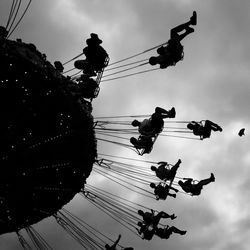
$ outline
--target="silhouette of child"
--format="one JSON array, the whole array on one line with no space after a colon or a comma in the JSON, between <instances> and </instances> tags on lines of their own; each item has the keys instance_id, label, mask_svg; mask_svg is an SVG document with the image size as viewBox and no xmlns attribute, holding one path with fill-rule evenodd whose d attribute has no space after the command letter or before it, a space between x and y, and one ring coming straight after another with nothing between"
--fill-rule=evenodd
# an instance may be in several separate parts
<instances>
[{"instance_id":1,"label":"silhouette of child","mask_svg":"<svg viewBox=\"0 0 250 250\"><path fill-rule=\"evenodd\" d=\"M211 173L211 176L209 178L202 180L197 183L193 183L193 179L191 178L182 178L187 181L179 181L178 183L181 187L186 193L191 193L193 195L200 195L203 188L203 186L215 181L215 178L213 173Z\"/></svg>"},{"instance_id":2,"label":"silhouette of child","mask_svg":"<svg viewBox=\"0 0 250 250\"><path fill-rule=\"evenodd\" d=\"M90 74L91 76L95 76L97 72L101 71L105 66L105 61L108 56L108 55L104 48L99 45L103 42L101 41L103 40L99 39L98 35L94 33L91 33L89 38L86 41L87 46L83 49L83 53L86 57L86 59L84 60L78 60L74 62L74 66L78 69L82 69L86 74Z\"/></svg>"},{"instance_id":3,"label":"silhouette of child","mask_svg":"<svg viewBox=\"0 0 250 250\"><path fill-rule=\"evenodd\" d=\"M143 212L142 210L138 210L138 213L141 217L142 215L143 221L144 223L149 226L152 225L154 229L155 228L156 228L161 218L171 218L172 220L176 218L176 216L174 214L170 215L163 211L160 212L155 215L155 211L151 209L151 213L149 212Z\"/></svg>"},{"instance_id":4,"label":"silhouette of child","mask_svg":"<svg viewBox=\"0 0 250 250\"><path fill-rule=\"evenodd\" d=\"M150 57L149 62L152 66L153 65L159 64L161 69L174 65L179 61L183 59L183 47L180 42L183 39L189 34L195 31L194 30L194 29L189 26L192 25L196 25L197 23L197 13L194 11L192 16L189 21L180 25L170 30L170 38L166 46L163 46L157 49L157 53L160 55L156 57ZM180 33L180 32L185 31L184 33Z\"/></svg>"},{"instance_id":5,"label":"silhouette of child","mask_svg":"<svg viewBox=\"0 0 250 250\"><path fill-rule=\"evenodd\" d=\"M156 106L155 111L151 116L150 119L145 119L141 122L137 121L139 120L135 120L131 123L133 127L138 127L138 130L141 135L150 136L154 136L162 131L164 124L164 120L162 119L169 118L174 118L176 114L175 109L174 107L168 111L162 108Z\"/></svg>"},{"instance_id":6,"label":"silhouette of child","mask_svg":"<svg viewBox=\"0 0 250 250\"><path fill-rule=\"evenodd\" d=\"M172 187L167 184L164 184L160 183L156 186L154 183L150 183L150 187L154 189L154 193L156 196L156 200L162 199L163 200L164 200L169 196L176 198L176 194L169 193L170 189L176 191L174 192L178 192L178 190Z\"/></svg>"},{"instance_id":7,"label":"silhouette of child","mask_svg":"<svg viewBox=\"0 0 250 250\"><path fill-rule=\"evenodd\" d=\"M218 131L222 132L222 128L217 124L216 124L209 120L205 120L205 122L203 126L202 121L200 122L193 121L187 124L187 128L191 130L192 130L194 135L200 136L201 139L209 138L211 136L211 132L214 131Z\"/></svg>"},{"instance_id":8,"label":"silhouette of child","mask_svg":"<svg viewBox=\"0 0 250 250\"><path fill-rule=\"evenodd\" d=\"M160 179L165 181L168 180L173 180L176 174L178 168L179 168L181 162L180 158L175 165L170 169L169 169L165 167L170 165L166 162L158 162L159 167L151 166L151 170L155 172L156 176Z\"/></svg>"}]
</instances>

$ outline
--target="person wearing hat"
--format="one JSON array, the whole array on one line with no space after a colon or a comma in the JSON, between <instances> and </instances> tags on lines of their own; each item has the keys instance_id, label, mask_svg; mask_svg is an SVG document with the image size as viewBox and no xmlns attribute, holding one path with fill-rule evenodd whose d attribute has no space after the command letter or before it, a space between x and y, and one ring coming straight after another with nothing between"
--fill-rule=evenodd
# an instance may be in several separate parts
<instances>
[{"instance_id":1,"label":"person wearing hat","mask_svg":"<svg viewBox=\"0 0 250 250\"><path fill-rule=\"evenodd\" d=\"M103 40L99 39L98 35L94 33L91 33L90 36L86 41L87 46L83 49L83 53L87 59L83 60L79 60L75 61L74 66L78 69L82 69L84 73L94 76L99 72L106 66L105 64L106 58L107 60L108 55L104 48L99 45L103 42L101 41Z\"/></svg>"},{"instance_id":2,"label":"person wearing hat","mask_svg":"<svg viewBox=\"0 0 250 250\"><path fill-rule=\"evenodd\" d=\"M93 33L91 33L90 36L90 38L86 39L86 44L89 45L93 44L96 45L100 45L102 42L101 38L100 40L97 34Z\"/></svg>"}]
</instances>

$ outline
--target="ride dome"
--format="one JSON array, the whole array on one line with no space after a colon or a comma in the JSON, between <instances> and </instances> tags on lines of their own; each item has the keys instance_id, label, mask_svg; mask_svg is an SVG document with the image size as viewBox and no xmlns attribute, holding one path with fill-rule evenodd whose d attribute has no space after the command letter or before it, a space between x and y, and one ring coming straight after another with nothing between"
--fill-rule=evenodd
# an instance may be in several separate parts
<instances>
[{"instance_id":1,"label":"ride dome","mask_svg":"<svg viewBox=\"0 0 250 250\"><path fill-rule=\"evenodd\" d=\"M96 157L96 141L93 127L92 104L71 94L69 86L71 82L70 78L64 77L56 67L46 60L46 56L38 51L34 45L25 43L19 39L13 41L6 38L6 34L2 32L0 38L0 113L1 117L0 130L0 164L1 168L0 181L0 234L11 232L17 232L21 229L38 222L45 218L54 214L73 198L84 186L85 180L89 175Z\"/></svg>"}]
</instances>

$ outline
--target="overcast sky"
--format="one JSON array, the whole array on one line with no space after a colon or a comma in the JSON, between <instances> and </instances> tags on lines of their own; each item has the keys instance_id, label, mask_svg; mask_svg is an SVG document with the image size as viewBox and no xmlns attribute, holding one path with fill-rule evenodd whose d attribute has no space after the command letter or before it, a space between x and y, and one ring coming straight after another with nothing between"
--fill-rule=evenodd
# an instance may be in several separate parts
<instances>
[{"instance_id":1,"label":"overcast sky","mask_svg":"<svg viewBox=\"0 0 250 250\"><path fill-rule=\"evenodd\" d=\"M97 99L93 101L93 116L149 114L158 106L168 109L175 106L178 120L196 120L209 119L221 125L223 132L213 133L210 139L200 141L163 137L158 138L152 153L145 158L154 161L166 161L174 163L181 157L182 164L178 174L199 179L208 178L211 172L215 173L216 182L205 187L200 197L191 197L179 194L177 198L156 204L156 201L147 201L133 193L126 193L138 202L172 213L174 212L178 217L173 225L188 231L185 236L174 235L169 240L162 240L156 237L151 242L146 242L131 234L109 218L105 219L101 213L96 211L83 200L77 197L68 205L71 211L101 229L110 237L116 239L118 233L122 233L121 245L133 246L137 250L163 249L176 250L248 250L250 243L250 147L249 136L250 122L249 115L250 93L250 52L249 48L250 40L250 0L211 0L207 1L191 0L50 0L37 1L34 0L21 24L10 39L22 38L24 42L34 43L41 52L46 54L51 63L57 60L64 62L79 54L91 32L97 33L103 41L102 45L107 51L112 62L143 51L168 40L170 29L188 20L194 10L198 11L198 22L195 31L183 40L185 56L183 61L173 67L127 78L102 83L100 93ZM82 249L74 241L55 225L53 220L47 219L35 226L55 249ZM15 234L0 236L0 249L9 250L21 249ZM99 151L122 156L136 157L135 153L112 146L105 148L99 144ZM0 0L0 25L6 24L11 2L10 0ZM108 180L91 176L88 182L100 188L111 185ZM242 127L246 127L246 137L239 137L237 133ZM124 195L124 190L118 190L116 184L112 184L118 195Z\"/></svg>"}]
</instances>

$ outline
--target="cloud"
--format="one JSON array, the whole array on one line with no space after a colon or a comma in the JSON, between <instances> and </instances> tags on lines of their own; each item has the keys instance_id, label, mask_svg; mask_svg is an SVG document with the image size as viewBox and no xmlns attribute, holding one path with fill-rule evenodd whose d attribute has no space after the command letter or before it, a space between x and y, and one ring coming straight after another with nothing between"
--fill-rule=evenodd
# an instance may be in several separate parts
<instances>
[{"instance_id":1,"label":"cloud","mask_svg":"<svg viewBox=\"0 0 250 250\"><path fill-rule=\"evenodd\" d=\"M109 219L103 219L101 212L91 215L91 207L83 205L77 198L73 206L83 219L87 215L89 222L97 225L99 220L102 228L116 239L116 232L122 231L122 245L131 245L138 249L160 249L167 248L173 250L185 249L190 250L228 250L232 249L247 250L249 243L249 188L250 184L249 173L250 158L249 154L248 129L250 125L249 116L249 77L250 54L249 49L249 0L231 1L197 1L193 0L167 1L109 0L105 1L95 0L59 0L53 1L45 0L33 2L25 18L12 37L21 37L25 41L35 43L39 49L47 54L50 60L59 59L63 61L80 53L85 45L85 40L91 32L98 33L103 42L103 46L108 52L112 62L143 51L169 39L169 30L179 24L188 20L194 9L198 14L198 23L194 32L183 41L185 55L184 60L178 63L175 67L108 82L101 83L101 91L97 99L92 102L95 116L118 115L151 114L156 106L167 108L176 107L178 120L193 120L210 119L223 127L223 133L213 133L210 139L199 141L159 137L151 154L142 159L155 160L166 160L174 163L180 157L183 162L177 175L193 177L197 179L207 178L211 172L215 172L216 182L204 187L201 196L195 198L181 194L174 200L158 203L137 197L138 201L143 201L147 206L175 212L178 217L176 221L170 221L175 225L188 231L186 236L175 235L166 241L156 238L147 243L132 235ZM99 152L104 151L116 155L136 157L133 153L121 148L99 143ZM93 174L88 180L99 187L113 189L113 185L102 177ZM1 22L6 19L9 3L1 0L0 5ZM13 249L17 238L6 236L3 241ZM240 127L246 127L246 136L241 138L237 134ZM131 199L135 199L134 194L126 193ZM150 53L145 53L141 58L148 58ZM117 188L117 192L122 195L124 190ZM46 232L47 226L43 225L42 229ZM49 224L48 233L52 231Z\"/></svg>"}]
</instances>

